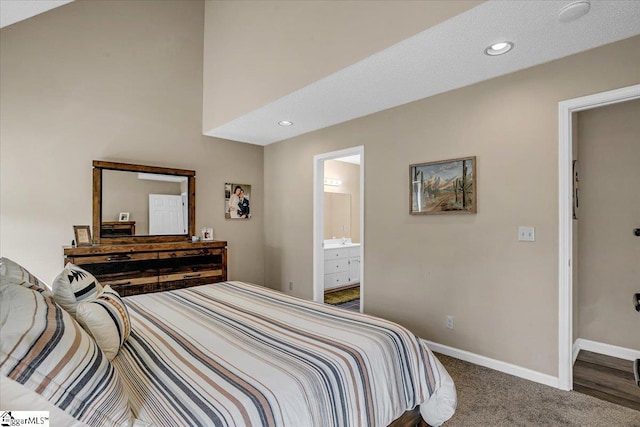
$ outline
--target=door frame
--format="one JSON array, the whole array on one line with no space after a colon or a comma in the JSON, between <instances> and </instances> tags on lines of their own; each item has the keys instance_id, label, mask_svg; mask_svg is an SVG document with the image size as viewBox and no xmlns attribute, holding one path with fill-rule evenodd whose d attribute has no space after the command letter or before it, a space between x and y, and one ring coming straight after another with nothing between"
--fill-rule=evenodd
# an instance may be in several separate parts
<instances>
[{"instance_id":1,"label":"door frame","mask_svg":"<svg viewBox=\"0 0 640 427\"><path fill-rule=\"evenodd\" d=\"M632 100L640 98L640 84L559 102L559 150L558 154L559 164L559 299L559 349L558 389L567 390L572 390L573 386L573 271L572 265L573 251L573 225L572 208L573 200L572 196L573 186L572 168L573 154L573 113Z\"/></svg>"},{"instance_id":2,"label":"door frame","mask_svg":"<svg viewBox=\"0 0 640 427\"><path fill-rule=\"evenodd\" d=\"M317 302L324 302L324 266L323 245L324 237L323 233L324 225L324 161L349 156L356 155L360 155L360 189L359 193L360 201L359 223L360 233L360 312L363 312L364 304L364 265L364 194L365 190L364 171L364 145L358 146L341 150L315 155L313 159L313 172L314 176L313 187L313 300Z\"/></svg>"}]
</instances>

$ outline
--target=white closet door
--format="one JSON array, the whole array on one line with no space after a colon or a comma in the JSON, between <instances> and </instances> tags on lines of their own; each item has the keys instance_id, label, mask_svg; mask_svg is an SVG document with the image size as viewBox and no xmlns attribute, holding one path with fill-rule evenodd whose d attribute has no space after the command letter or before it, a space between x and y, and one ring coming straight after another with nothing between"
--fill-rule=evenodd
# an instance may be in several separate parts
<instances>
[{"instance_id":1,"label":"white closet door","mask_svg":"<svg viewBox=\"0 0 640 427\"><path fill-rule=\"evenodd\" d=\"M186 232L183 211L182 195L149 194L149 235L166 235L185 234Z\"/></svg>"}]
</instances>

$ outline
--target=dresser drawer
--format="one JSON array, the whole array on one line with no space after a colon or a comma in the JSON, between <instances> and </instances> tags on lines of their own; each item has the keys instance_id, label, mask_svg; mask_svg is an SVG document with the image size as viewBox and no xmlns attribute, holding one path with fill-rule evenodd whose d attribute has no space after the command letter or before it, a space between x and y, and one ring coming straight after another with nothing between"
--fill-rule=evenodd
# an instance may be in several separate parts
<instances>
[{"instance_id":1,"label":"dresser drawer","mask_svg":"<svg viewBox=\"0 0 640 427\"><path fill-rule=\"evenodd\" d=\"M116 253L101 255L84 256L74 257L67 257L68 260L76 265L81 266L85 264L117 263L123 263L131 261L156 260L159 257L157 252L144 252L140 253Z\"/></svg>"},{"instance_id":2,"label":"dresser drawer","mask_svg":"<svg viewBox=\"0 0 640 427\"><path fill-rule=\"evenodd\" d=\"M183 275L192 274L210 274L207 272L216 271L221 271L223 268L223 259L222 255L201 255L197 256L189 256L174 258L167 258L160 260L158 274L161 276L173 276L182 278Z\"/></svg>"},{"instance_id":3,"label":"dresser drawer","mask_svg":"<svg viewBox=\"0 0 640 427\"><path fill-rule=\"evenodd\" d=\"M122 253L88 256L69 258L70 261L91 273L102 285L116 283L120 284L135 279L140 279L144 280L148 283L155 281L157 284L157 252L148 253L144 252L130 254Z\"/></svg>"},{"instance_id":4,"label":"dresser drawer","mask_svg":"<svg viewBox=\"0 0 640 427\"><path fill-rule=\"evenodd\" d=\"M220 249L213 249L204 248L200 249L187 250L175 251L168 251L159 253L159 259L171 259L188 257L211 256L221 256L223 251Z\"/></svg>"},{"instance_id":5,"label":"dresser drawer","mask_svg":"<svg viewBox=\"0 0 640 427\"><path fill-rule=\"evenodd\" d=\"M324 289L330 289L332 288L347 285L349 277L348 276L348 272L339 272L341 273L330 274L324 275Z\"/></svg>"},{"instance_id":6,"label":"dresser drawer","mask_svg":"<svg viewBox=\"0 0 640 427\"><path fill-rule=\"evenodd\" d=\"M325 259L325 261L336 259L348 258L349 254L348 248L338 248L336 249L328 249L324 251Z\"/></svg>"},{"instance_id":7,"label":"dresser drawer","mask_svg":"<svg viewBox=\"0 0 640 427\"><path fill-rule=\"evenodd\" d=\"M109 285L114 290L122 297L147 292L157 287L158 281L157 275L152 277L141 277L119 280L109 280L101 281L98 279L103 286Z\"/></svg>"},{"instance_id":8,"label":"dresser drawer","mask_svg":"<svg viewBox=\"0 0 640 427\"><path fill-rule=\"evenodd\" d=\"M335 260L331 260L325 261L324 266L324 275L336 273L344 271L348 271L348 259L337 259Z\"/></svg>"},{"instance_id":9,"label":"dresser drawer","mask_svg":"<svg viewBox=\"0 0 640 427\"><path fill-rule=\"evenodd\" d=\"M111 279L106 279L100 282L103 287L109 285L113 287L116 286L123 286L144 284L151 283L158 283L158 276L150 276L148 277L140 277L124 279L119 279L115 280Z\"/></svg>"},{"instance_id":10,"label":"dresser drawer","mask_svg":"<svg viewBox=\"0 0 640 427\"><path fill-rule=\"evenodd\" d=\"M122 297L127 297L127 296L140 294L148 292L154 292L158 285L158 281L156 280L151 282L143 280L132 280L131 282L127 282L119 285L118 284L108 285Z\"/></svg>"},{"instance_id":11,"label":"dresser drawer","mask_svg":"<svg viewBox=\"0 0 640 427\"><path fill-rule=\"evenodd\" d=\"M221 269L216 271L204 272L197 274L179 274L160 276L160 281L158 284L158 289L163 291L168 290L180 289L195 286L221 282L226 280Z\"/></svg>"},{"instance_id":12,"label":"dresser drawer","mask_svg":"<svg viewBox=\"0 0 640 427\"><path fill-rule=\"evenodd\" d=\"M222 269L218 269L216 270L212 270L196 272L178 273L161 275L157 278L160 283L164 282L182 280L200 279L221 277L223 273ZM216 282L213 279L212 282Z\"/></svg>"},{"instance_id":13,"label":"dresser drawer","mask_svg":"<svg viewBox=\"0 0 640 427\"><path fill-rule=\"evenodd\" d=\"M117 221L104 221L101 223L100 234L101 238L108 237L135 236L135 221L129 221L123 222Z\"/></svg>"}]
</instances>

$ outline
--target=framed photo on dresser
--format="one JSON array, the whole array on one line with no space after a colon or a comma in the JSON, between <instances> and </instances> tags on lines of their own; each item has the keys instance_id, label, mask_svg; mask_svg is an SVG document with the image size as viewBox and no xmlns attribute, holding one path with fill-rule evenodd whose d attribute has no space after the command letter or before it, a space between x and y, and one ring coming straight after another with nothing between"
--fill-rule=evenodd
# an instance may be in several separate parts
<instances>
[{"instance_id":1,"label":"framed photo on dresser","mask_svg":"<svg viewBox=\"0 0 640 427\"><path fill-rule=\"evenodd\" d=\"M77 246L90 246L92 243L90 225L73 225L74 231L75 241Z\"/></svg>"}]
</instances>

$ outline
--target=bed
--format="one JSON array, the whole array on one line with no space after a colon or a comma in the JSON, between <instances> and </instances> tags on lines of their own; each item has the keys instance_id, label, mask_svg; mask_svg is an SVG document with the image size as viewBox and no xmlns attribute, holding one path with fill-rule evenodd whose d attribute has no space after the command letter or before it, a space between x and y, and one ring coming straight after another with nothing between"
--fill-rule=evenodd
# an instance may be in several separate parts
<instances>
[{"instance_id":1,"label":"bed","mask_svg":"<svg viewBox=\"0 0 640 427\"><path fill-rule=\"evenodd\" d=\"M440 425L454 414L456 400L455 388L448 373L423 342L406 329L386 320L300 299L266 288L242 282L222 282L178 290L139 295L123 298L130 320L130 333L115 356L103 369L101 385L83 386L94 401L89 405L76 395L65 398L59 389L77 387L81 381L61 382L54 393L42 385L42 379L23 381L15 373L16 366L29 364L7 355L8 337L4 327L13 316L3 315L2 355L0 362L3 378L34 390L75 418L90 425L131 425L178 426L189 425L218 426L359 426L416 425L421 421L418 412L429 425ZM29 295L3 283L2 294L3 311L8 311L7 298L17 296L47 307L47 318L59 317L75 335L69 342L78 342L82 332L45 292L30 288ZM108 380L120 380L121 391L107 397L97 391L117 388L103 385ZM91 354L92 367L100 353L88 340L82 354ZM71 345L64 352L76 355L80 349ZM30 309L20 306L24 319ZM126 396L126 409L122 409L122 395ZM3 395L3 410L8 402Z\"/></svg>"}]
</instances>

